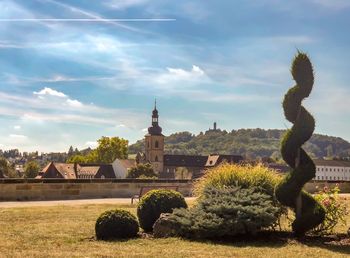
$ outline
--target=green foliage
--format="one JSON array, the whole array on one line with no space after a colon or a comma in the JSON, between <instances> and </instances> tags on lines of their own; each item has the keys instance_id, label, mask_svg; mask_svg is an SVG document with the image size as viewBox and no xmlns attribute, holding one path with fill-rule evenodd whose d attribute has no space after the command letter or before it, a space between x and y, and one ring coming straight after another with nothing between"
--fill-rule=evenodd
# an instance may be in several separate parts
<instances>
[{"instance_id":1,"label":"green foliage","mask_svg":"<svg viewBox=\"0 0 350 258\"><path fill-rule=\"evenodd\" d=\"M275 195L279 202L291 208L298 214L292 224L293 231L298 235L302 235L309 230L313 229L323 222L325 215L325 210L313 197L302 190L305 183L312 179L315 175L316 168L312 160L301 146L311 138L315 126L315 122L312 116L301 104L304 98L308 97L311 92L313 86L314 78L312 65L307 55L303 53L299 52L293 61L291 71L293 77L297 84L288 91L285 96L283 102L284 113L287 120L293 124L292 128L286 132L281 143L281 153L284 160L292 169L290 173L276 186ZM297 203L300 196L299 206Z\"/></svg>"},{"instance_id":2,"label":"green foliage","mask_svg":"<svg viewBox=\"0 0 350 258\"><path fill-rule=\"evenodd\" d=\"M137 220L137 219L134 215L127 211L119 209L110 210L103 213L99 216L96 222L95 227L96 238L100 240L120 239L125 238L131 238L136 236L139 230L139 226Z\"/></svg>"},{"instance_id":3,"label":"green foliage","mask_svg":"<svg viewBox=\"0 0 350 258\"><path fill-rule=\"evenodd\" d=\"M157 174L154 171L152 167L149 163L145 164L139 164L135 167L131 168L128 172L126 176L126 178L157 178Z\"/></svg>"},{"instance_id":4,"label":"green foliage","mask_svg":"<svg viewBox=\"0 0 350 258\"><path fill-rule=\"evenodd\" d=\"M0 158L0 178L3 177L16 178L18 177L18 175L13 166L11 166L5 158L1 157Z\"/></svg>"},{"instance_id":5,"label":"green foliage","mask_svg":"<svg viewBox=\"0 0 350 258\"><path fill-rule=\"evenodd\" d=\"M122 159L126 159L128 156L128 141L122 138L116 137L103 137L98 140L98 146L96 149L89 151L86 155L78 154L71 156L67 159L67 163L111 163L117 158Z\"/></svg>"},{"instance_id":6,"label":"green foliage","mask_svg":"<svg viewBox=\"0 0 350 258\"><path fill-rule=\"evenodd\" d=\"M199 196L203 195L204 191L209 188L220 188L232 186L239 186L243 188L260 187L264 192L272 197L274 196L274 189L277 184L282 177L273 170L268 168L261 164L255 165L241 165L224 163L207 171L203 177L198 180L195 184L194 189L195 194Z\"/></svg>"},{"instance_id":7,"label":"green foliage","mask_svg":"<svg viewBox=\"0 0 350 258\"><path fill-rule=\"evenodd\" d=\"M27 163L24 170L24 177L27 178L34 178L38 175L40 168L39 164L35 161L31 161Z\"/></svg>"},{"instance_id":8,"label":"green foliage","mask_svg":"<svg viewBox=\"0 0 350 258\"><path fill-rule=\"evenodd\" d=\"M195 136L187 132L177 133L165 137L165 152L168 154L205 155L213 153L228 154L237 154L254 159L261 157L269 157L282 161L280 151L280 142L282 137L285 133L285 130L271 129L267 130L256 128L258 129L246 129L232 130L231 132L221 131L208 131ZM342 156L350 156L350 143L341 138L328 136L324 135L314 134L308 142L304 145L306 151L313 157L322 158L327 156L331 153L330 150L332 148L333 155ZM144 141L141 140L129 146L129 153L144 152Z\"/></svg>"},{"instance_id":9,"label":"green foliage","mask_svg":"<svg viewBox=\"0 0 350 258\"><path fill-rule=\"evenodd\" d=\"M159 217L161 213L171 213L174 208L187 208L187 205L183 196L178 192L171 190L165 190L159 189L161 190L152 190L145 194L140 200L137 207L137 215L139 219L140 226L143 230L147 232L152 231L153 224Z\"/></svg>"},{"instance_id":10,"label":"green foliage","mask_svg":"<svg viewBox=\"0 0 350 258\"><path fill-rule=\"evenodd\" d=\"M272 197L262 192L261 189L253 187L254 188L245 189L238 187L229 187L215 188L211 187L205 189L203 193L203 198L200 199L197 205L190 209L175 209L168 219L171 224L176 236L199 239L208 238L220 238L226 236L234 236L242 234L256 234L259 230L273 226L277 222L279 211L273 204Z\"/></svg>"},{"instance_id":11,"label":"green foliage","mask_svg":"<svg viewBox=\"0 0 350 258\"><path fill-rule=\"evenodd\" d=\"M326 213L325 220L317 228L313 229L313 233L320 234L328 234L333 233L334 228L338 224L346 225L346 215L348 214L347 207L340 199L339 194L339 188L337 187L332 188L324 187L323 189L314 195L315 199L320 203L321 203L324 208Z\"/></svg>"}]
</instances>

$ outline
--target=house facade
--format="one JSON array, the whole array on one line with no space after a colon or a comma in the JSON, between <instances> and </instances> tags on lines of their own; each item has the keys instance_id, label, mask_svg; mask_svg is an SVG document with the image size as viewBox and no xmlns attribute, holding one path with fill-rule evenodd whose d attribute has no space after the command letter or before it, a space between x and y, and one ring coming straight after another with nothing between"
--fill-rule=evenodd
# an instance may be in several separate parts
<instances>
[{"instance_id":1,"label":"house facade","mask_svg":"<svg viewBox=\"0 0 350 258\"><path fill-rule=\"evenodd\" d=\"M350 163L349 161L329 160L323 160L317 159L319 160L314 160L314 162L316 166L316 174L314 180L317 181L350 181Z\"/></svg>"}]
</instances>

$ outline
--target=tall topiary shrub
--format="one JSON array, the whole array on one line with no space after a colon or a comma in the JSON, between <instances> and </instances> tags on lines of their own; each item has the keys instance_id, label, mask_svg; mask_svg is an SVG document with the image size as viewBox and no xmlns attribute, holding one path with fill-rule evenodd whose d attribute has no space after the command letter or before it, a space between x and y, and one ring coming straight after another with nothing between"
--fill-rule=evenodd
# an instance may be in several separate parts
<instances>
[{"instance_id":1,"label":"tall topiary shrub","mask_svg":"<svg viewBox=\"0 0 350 258\"><path fill-rule=\"evenodd\" d=\"M325 210L312 196L302 190L305 183L312 179L315 175L315 166L312 160L301 146L310 139L314 131L315 123L313 116L301 105L303 99L309 96L312 90L314 79L313 68L308 56L304 53L298 51L292 63L291 71L293 78L297 84L289 90L284 97L283 104L284 113L287 120L294 124L292 128L287 131L282 140L281 145L281 153L284 160L292 169L288 175L276 186L275 191L276 198L283 204L293 209L296 213L296 217L292 224L293 231L298 235L302 235L309 230L314 228L320 224L325 219Z\"/></svg>"}]
</instances>

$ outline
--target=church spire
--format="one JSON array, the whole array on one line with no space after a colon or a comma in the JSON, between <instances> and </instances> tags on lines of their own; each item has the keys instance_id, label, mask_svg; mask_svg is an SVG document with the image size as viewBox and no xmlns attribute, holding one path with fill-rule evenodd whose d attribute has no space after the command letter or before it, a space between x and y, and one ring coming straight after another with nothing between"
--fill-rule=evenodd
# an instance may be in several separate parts
<instances>
[{"instance_id":1,"label":"church spire","mask_svg":"<svg viewBox=\"0 0 350 258\"><path fill-rule=\"evenodd\" d=\"M161 134L162 130L158 123L158 119L159 117L157 107L156 99L155 98L154 109L152 112L152 127L149 127L148 130L150 134L154 134L157 135Z\"/></svg>"}]
</instances>

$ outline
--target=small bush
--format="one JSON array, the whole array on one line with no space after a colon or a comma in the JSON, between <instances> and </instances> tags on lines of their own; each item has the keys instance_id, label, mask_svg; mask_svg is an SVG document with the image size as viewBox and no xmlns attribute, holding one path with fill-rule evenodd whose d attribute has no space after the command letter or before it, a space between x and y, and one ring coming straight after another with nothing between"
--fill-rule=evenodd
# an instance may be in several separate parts
<instances>
[{"instance_id":1,"label":"small bush","mask_svg":"<svg viewBox=\"0 0 350 258\"><path fill-rule=\"evenodd\" d=\"M159 217L161 213L171 213L174 208L187 208L187 205L183 196L178 192L171 190L164 190L160 189L158 190L154 190L150 191L141 198L138 204L137 209L137 215L139 219L140 226L143 230L147 232L152 231L153 224Z\"/></svg>"},{"instance_id":2,"label":"small bush","mask_svg":"<svg viewBox=\"0 0 350 258\"><path fill-rule=\"evenodd\" d=\"M136 236L139 230L139 226L137 220L137 219L134 215L127 211L119 209L111 210L105 212L100 215L96 222L95 226L95 230L97 239L102 240L118 239L127 238L131 238Z\"/></svg>"},{"instance_id":3,"label":"small bush","mask_svg":"<svg viewBox=\"0 0 350 258\"><path fill-rule=\"evenodd\" d=\"M131 168L128 172L126 176L126 178L138 178L142 177L153 178L157 178L157 174L154 171L151 165L152 164L146 163L148 164L139 164L135 167Z\"/></svg>"},{"instance_id":4,"label":"small bush","mask_svg":"<svg viewBox=\"0 0 350 258\"><path fill-rule=\"evenodd\" d=\"M199 239L208 238L212 239L227 236L234 236L242 234L255 234L260 230L272 226L277 221L279 213L278 208L274 206L272 198L257 188L243 189L239 187L225 187L217 189L208 187L204 190L203 197L199 201L197 205L190 209L176 209L166 218L169 231L175 236Z\"/></svg>"},{"instance_id":5,"label":"small bush","mask_svg":"<svg viewBox=\"0 0 350 258\"><path fill-rule=\"evenodd\" d=\"M255 165L241 165L225 163L217 167L210 169L195 185L194 193L200 197L207 188L219 188L233 186L238 186L244 188L258 187L267 194L274 197L274 189L277 184L280 180L281 176L277 174L274 170L270 169L265 166L261 164Z\"/></svg>"},{"instance_id":6,"label":"small bush","mask_svg":"<svg viewBox=\"0 0 350 258\"><path fill-rule=\"evenodd\" d=\"M346 204L341 202L339 195L339 188L337 187L332 188L324 187L323 189L314 195L315 200L323 206L325 211L325 220L318 226L312 230L313 233L321 235L333 233L334 227L339 223L346 226L346 216L348 213Z\"/></svg>"}]
</instances>

